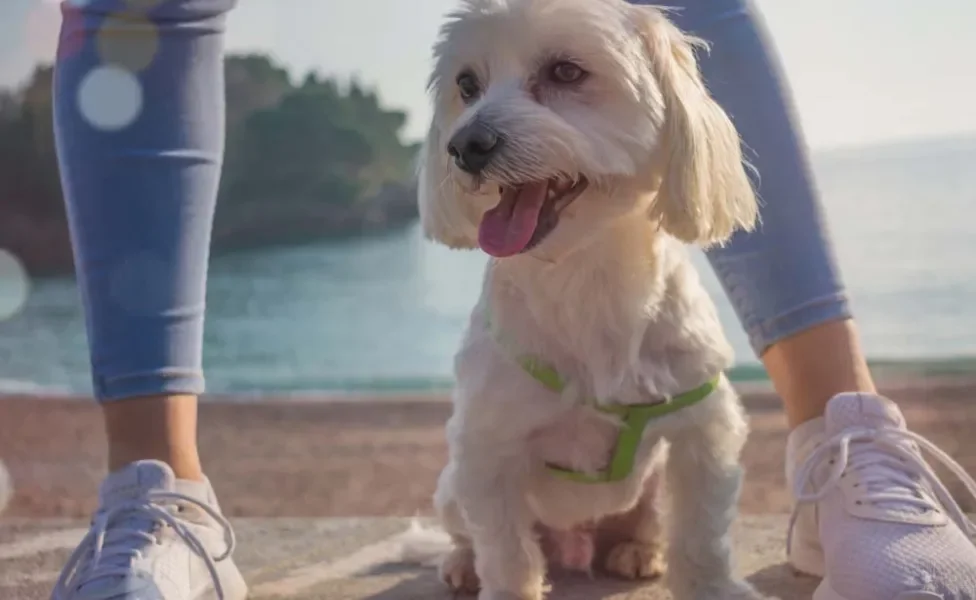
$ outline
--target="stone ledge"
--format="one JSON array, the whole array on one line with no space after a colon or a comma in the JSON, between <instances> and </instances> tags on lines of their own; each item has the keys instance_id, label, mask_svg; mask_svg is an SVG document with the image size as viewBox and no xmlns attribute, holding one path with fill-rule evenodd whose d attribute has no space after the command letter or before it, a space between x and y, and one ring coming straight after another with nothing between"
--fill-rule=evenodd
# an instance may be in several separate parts
<instances>
[{"instance_id":1,"label":"stone ledge","mask_svg":"<svg viewBox=\"0 0 976 600\"><path fill-rule=\"evenodd\" d=\"M283 598L298 600L448 600L452 598L431 570L399 564L400 548L396 537L408 527L406 519L382 518L378 519L237 519L235 523L239 545L235 558L250 583L252 600ZM0 598L22 600L46 600L63 561L84 532L84 521L0 519ZM817 583L815 579L795 576L784 562L786 516L743 516L734 531L739 571L765 594L787 600L809 600ZM642 585L582 577L555 579L551 600L664 600L670 597L658 584Z\"/></svg>"}]
</instances>

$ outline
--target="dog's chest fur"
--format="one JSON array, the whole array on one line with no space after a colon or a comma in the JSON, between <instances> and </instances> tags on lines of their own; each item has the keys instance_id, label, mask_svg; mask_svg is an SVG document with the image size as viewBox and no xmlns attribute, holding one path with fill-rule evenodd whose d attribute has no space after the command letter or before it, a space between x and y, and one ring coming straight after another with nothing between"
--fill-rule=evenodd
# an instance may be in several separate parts
<instances>
[{"instance_id":1,"label":"dog's chest fur","mask_svg":"<svg viewBox=\"0 0 976 600\"><path fill-rule=\"evenodd\" d=\"M528 256L494 262L488 267L482 298L476 311L490 319L473 319L474 327L489 328L476 344L495 346L516 372L521 368L511 359L526 354L544 361L559 373L568 386L562 397L532 381L525 386L534 393L504 400L524 428L525 442L533 460L591 473L606 467L615 445L620 425L586 405L593 402L633 404L653 402L693 389L728 366L731 355L713 308L680 244L658 233L645 218L624 220L567 261L549 265ZM470 348L459 355L460 376L483 368L484 354ZM651 461L651 439L646 439L635 461L635 472L643 472ZM525 373L511 373L512 377L525 379Z\"/></svg>"},{"instance_id":2,"label":"dog's chest fur","mask_svg":"<svg viewBox=\"0 0 976 600\"><path fill-rule=\"evenodd\" d=\"M680 243L659 233L645 218L623 219L578 253L553 265L529 257L493 262L487 270L482 298L477 309L490 315L490 335L510 357L527 354L548 363L571 386L566 395L580 403L594 399L603 403L638 404L652 402L693 389L729 365L732 352L723 334L714 307Z\"/></svg>"}]
</instances>

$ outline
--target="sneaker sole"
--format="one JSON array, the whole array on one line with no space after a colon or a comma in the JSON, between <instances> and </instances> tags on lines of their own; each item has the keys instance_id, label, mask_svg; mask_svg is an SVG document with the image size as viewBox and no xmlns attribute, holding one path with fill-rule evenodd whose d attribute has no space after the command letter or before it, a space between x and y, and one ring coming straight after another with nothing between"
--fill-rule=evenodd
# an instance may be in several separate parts
<instances>
[{"instance_id":1,"label":"sneaker sole","mask_svg":"<svg viewBox=\"0 0 976 600\"><path fill-rule=\"evenodd\" d=\"M812 600L850 600L835 592L825 576L825 560L822 550L817 546L799 540L795 540L788 559L794 570L800 574L821 578L821 582L813 594Z\"/></svg>"},{"instance_id":2,"label":"sneaker sole","mask_svg":"<svg viewBox=\"0 0 976 600\"><path fill-rule=\"evenodd\" d=\"M248 589L245 581L241 573L230 558L216 564L218 576L222 585L223 593L223 598L218 597L216 590L212 587L199 596L199 600L246 600L248 593Z\"/></svg>"},{"instance_id":3,"label":"sneaker sole","mask_svg":"<svg viewBox=\"0 0 976 600\"><path fill-rule=\"evenodd\" d=\"M793 546L790 550L788 557L789 562L795 570L803 574L823 578L826 572L824 555L822 549L817 545L807 543L798 536L793 540Z\"/></svg>"},{"instance_id":4,"label":"sneaker sole","mask_svg":"<svg viewBox=\"0 0 976 600\"><path fill-rule=\"evenodd\" d=\"M819 547L801 543L795 543L794 547L788 557L789 562L795 571L803 575L818 577L823 579L812 596L812 600L852 600L836 592L825 575L825 561L823 553ZM942 595L927 592L904 592L890 600L944 600Z\"/></svg>"},{"instance_id":5,"label":"sneaker sole","mask_svg":"<svg viewBox=\"0 0 976 600\"><path fill-rule=\"evenodd\" d=\"M813 595L813 600L850 600L834 591L830 585L828 580L824 579ZM935 593L921 591L923 592L904 592L890 600L944 600L943 596Z\"/></svg>"}]
</instances>

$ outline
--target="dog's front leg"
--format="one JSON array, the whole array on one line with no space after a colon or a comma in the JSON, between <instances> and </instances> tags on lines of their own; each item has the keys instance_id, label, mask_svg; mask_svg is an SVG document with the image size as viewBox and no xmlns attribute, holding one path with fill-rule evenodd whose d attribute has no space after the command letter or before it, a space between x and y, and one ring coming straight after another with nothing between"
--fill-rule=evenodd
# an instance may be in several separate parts
<instances>
[{"instance_id":1,"label":"dog's front leg","mask_svg":"<svg viewBox=\"0 0 976 600\"><path fill-rule=\"evenodd\" d=\"M748 583L734 578L732 571L730 528L736 514L742 475L739 458L747 433L744 415L731 389L726 386L693 410L707 411L689 420L688 426L673 436L666 469L667 479L666 486L671 500L669 509L668 586L675 600L750 600L762 598Z\"/></svg>"},{"instance_id":2,"label":"dog's front leg","mask_svg":"<svg viewBox=\"0 0 976 600\"><path fill-rule=\"evenodd\" d=\"M534 529L535 518L529 505L525 484L528 468L524 454L507 447L500 456L498 447L467 448L461 453L457 473L457 501L465 520L475 555L475 569L481 584L480 600L540 600L543 595L545 572L545 560Z\"/></svg>"},{"instance_id":3,"label":"dog's front leg","mask_svg":"<svg viewBox=\"0 0 976 600\"><path fill-rule=\"evenodd\" d=\"M657 501L659 482L663 475L663 463L660 463L648 477L644 484L643 492L636 505L626 513L609 517L599 526L600 553L604 553L603 564L608 573L626 579L648 579L660 576L665 570L662 539L661 522Z\"/></svg>"}]
</instances>

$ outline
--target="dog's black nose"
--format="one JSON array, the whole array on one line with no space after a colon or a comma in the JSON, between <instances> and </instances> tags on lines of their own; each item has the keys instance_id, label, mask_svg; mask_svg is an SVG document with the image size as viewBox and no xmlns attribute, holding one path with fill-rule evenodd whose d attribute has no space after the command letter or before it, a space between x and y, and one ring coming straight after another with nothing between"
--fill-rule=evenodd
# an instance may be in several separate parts
<instances>
[{"instance_id":1,"label":"dog's black nose","mask_svg":"<svg viewBox=\"0 0 976 600\"><path fill-rule=\"evenodd\" d=\"M477 120L464 126L455 133L448 145L448 152L454 159L458 167L469 173L477 175L485 169L499 149L501 140L497 133Z\"/></svg>"}]
</instances>

